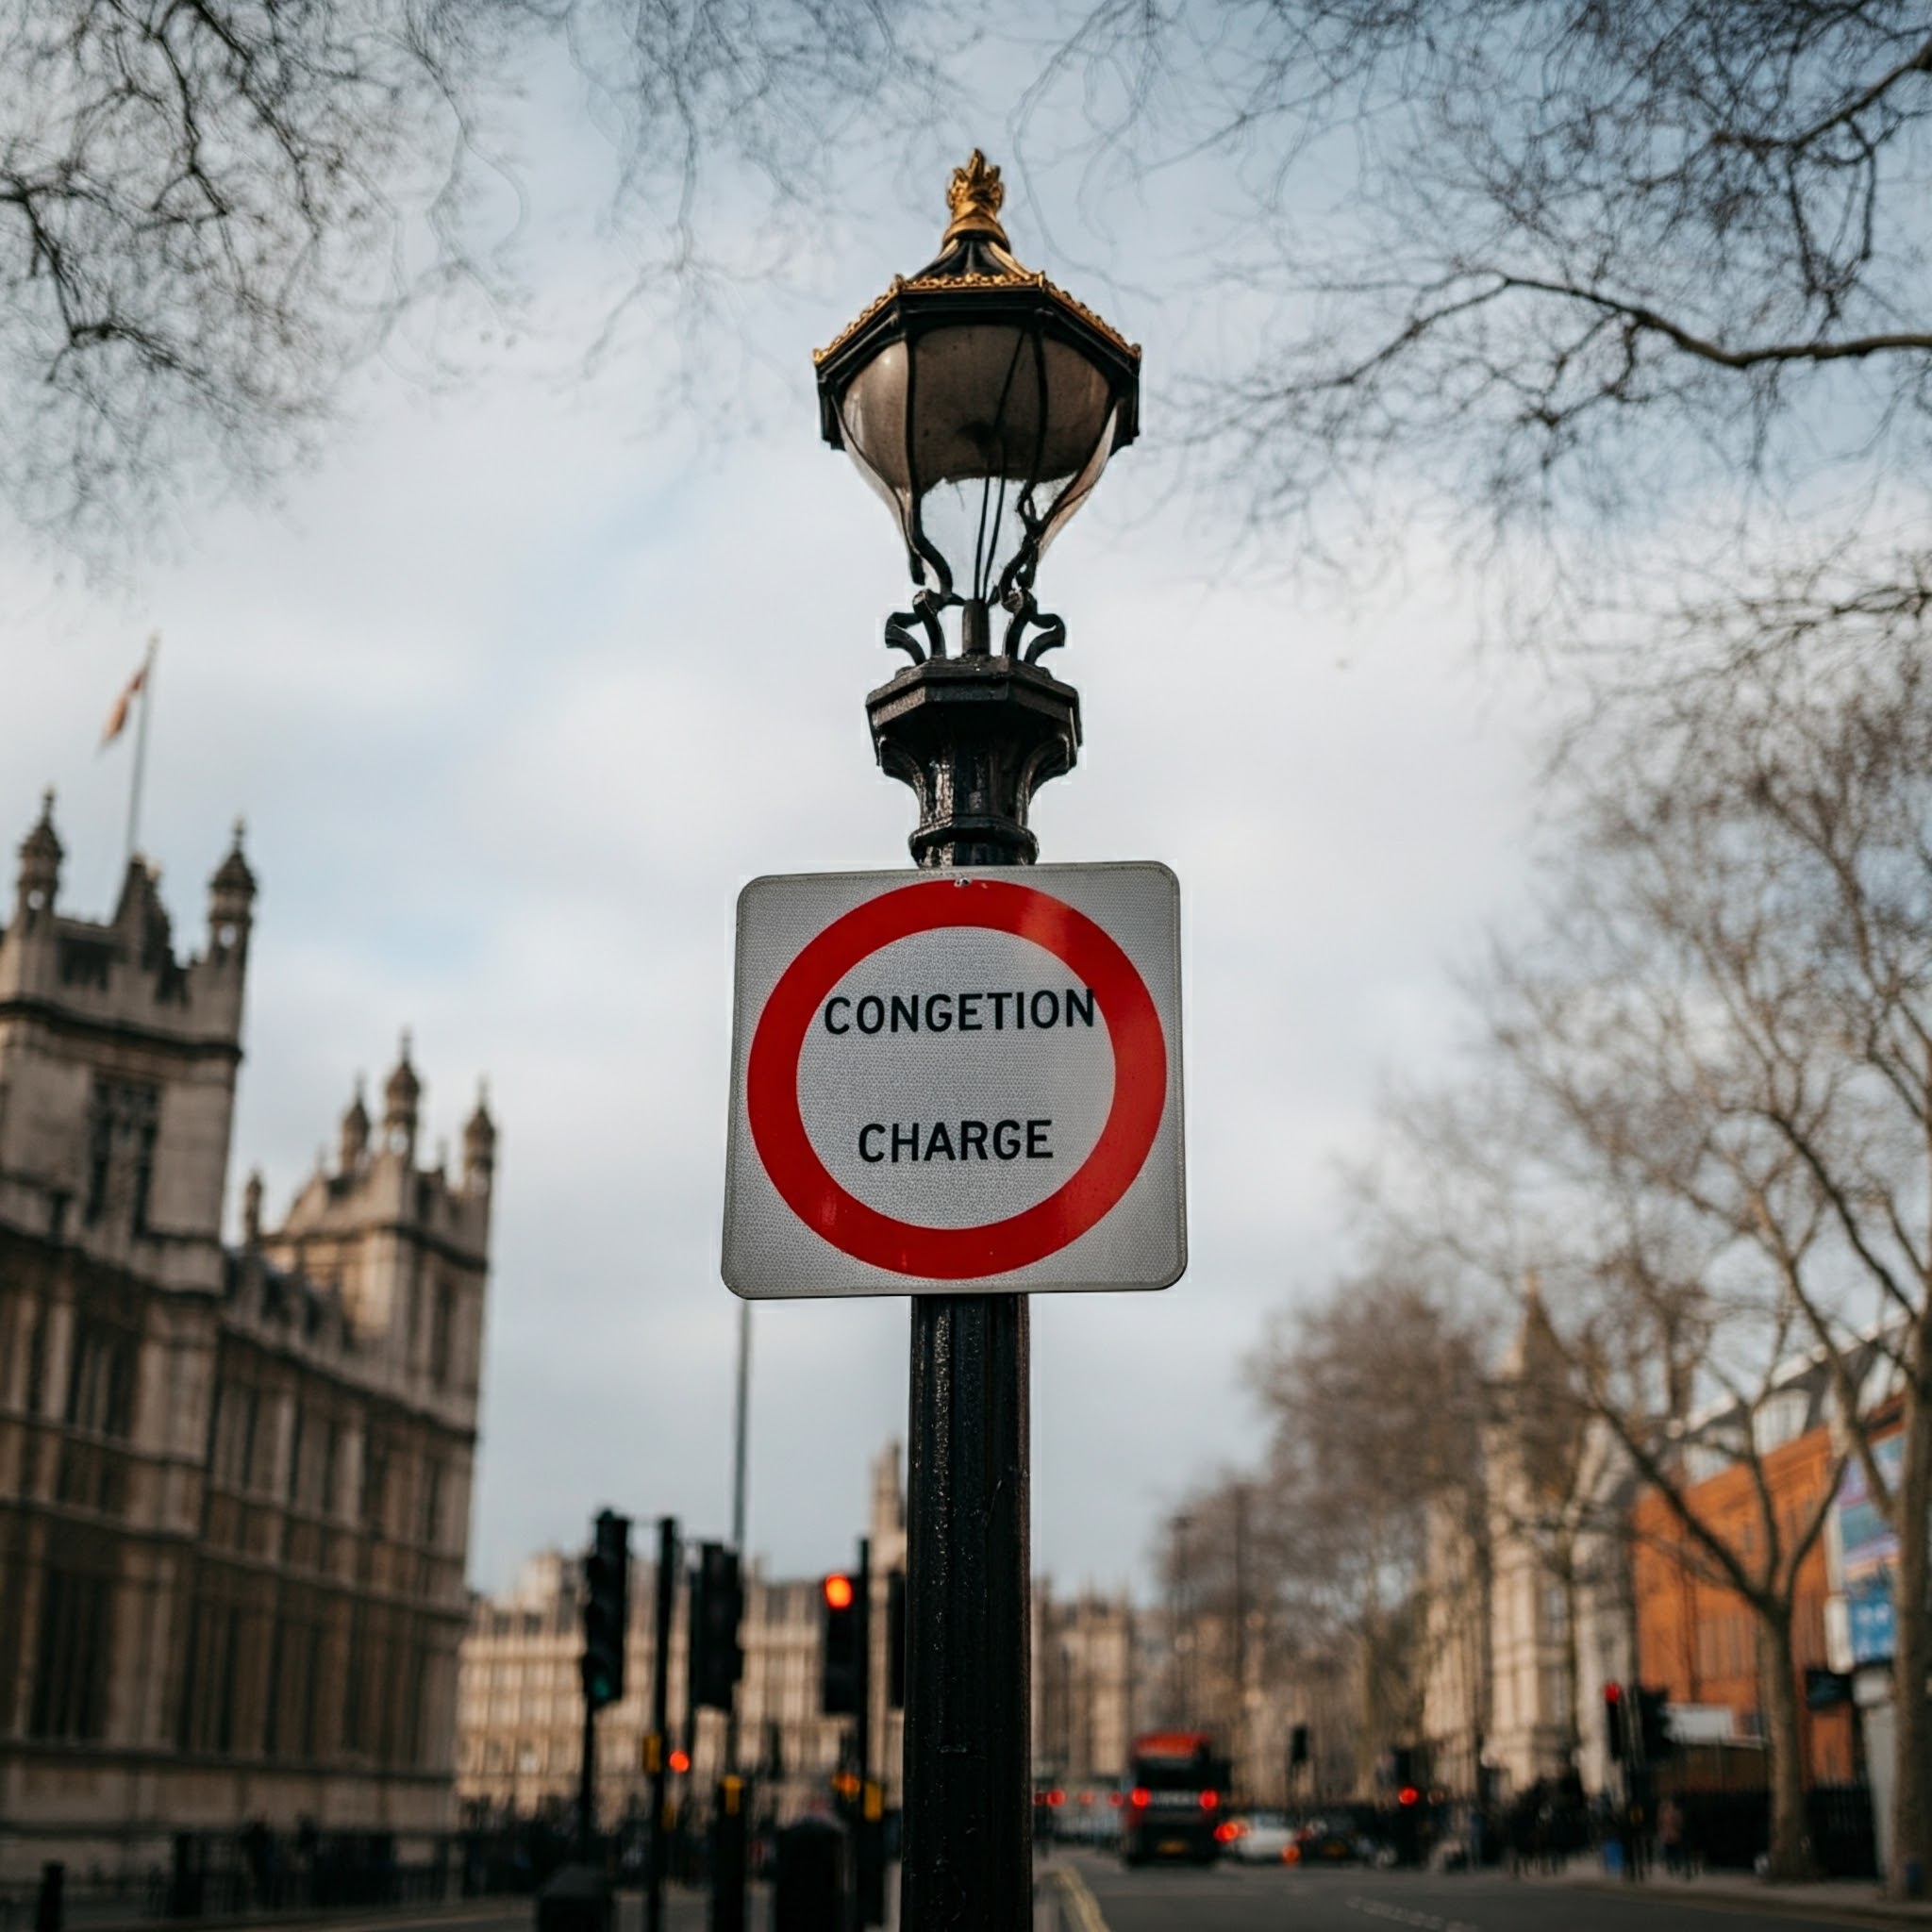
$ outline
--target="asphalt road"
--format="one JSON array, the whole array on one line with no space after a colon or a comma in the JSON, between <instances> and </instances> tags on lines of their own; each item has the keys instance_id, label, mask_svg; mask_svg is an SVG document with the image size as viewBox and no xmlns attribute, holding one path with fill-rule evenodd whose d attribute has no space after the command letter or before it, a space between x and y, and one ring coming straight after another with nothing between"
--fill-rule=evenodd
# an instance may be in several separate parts
<instances>
[{"instance_id":1,"label":"asphalt road","mask_svg":"<svg viewBox=\"0 0 1932 1932\"><path fill-rule=\"evenodd\" d=\"M1371 1932L1386 1927L1420 1928L1420 1932L1725 1932L1725 1927L1756 1924L1786 1929L1871 1924L1851 1916L1774 1916L1747 1899L1711 1899L1692 1904L1636 1885L1624 1891L1604 1891L1551 1881L1513 1881L1506 1876L1218 1865L1209 1869L1177 1866L1125 1870L1117 1860L1085 1853L1071 1855L1100 1907L1109 1932Z\"/></svg>"},{"instance_id":2,"label":"asphalt road","mask_svg":"<svg viewBox=\"0 0 1932 1932\"><path fill-rule=\"evenodd\" d=\"M1824 1909L1812 1914L1770 1913L1748 1898L1707 1897L1693 1904L1644 1887L1607 1892L1555 1881L1514 1882L1505 1877L1222 1865L1214 1868L1161 1867L1127 1872L1111 1857L1059 1851L1039 1864L1041 1877L1062 1863L1074 1863L1099 1907L1108 1932L1724 1932L1756 1924L1773 1928L1873 1927L1871 1918ZM349 1913L302 1924L298 1932L534 1932L534 1902L518 1898L468 1901L436 1908ZM674 1888L667 1896L666 1932L703 1932L708 1918L705 1895ZM615 1932L644 1932L641 1899L621 1892ZM751 1932L769 1932L770 1893L758 1887L751 1901Z\"/></svg>"}]
</instances>

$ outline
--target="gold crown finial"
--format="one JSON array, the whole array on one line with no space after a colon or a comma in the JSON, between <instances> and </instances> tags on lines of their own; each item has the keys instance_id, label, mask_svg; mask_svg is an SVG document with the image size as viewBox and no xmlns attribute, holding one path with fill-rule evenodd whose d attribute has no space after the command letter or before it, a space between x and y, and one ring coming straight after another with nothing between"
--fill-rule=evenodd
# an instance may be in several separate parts
<instances>
[{"instance_id":1,"label":"gold crown finial","mask_svg":"<svg viewBox=\"0 0 1932 1932\"><path fill-rule=\"evenodd\" d=\"M1005 246L1008 238L997 217L1006 196L998 167L988 163L982 152L975 147L965 165L954 170L948 191L948 204L953 218L943 239L947 244L964 234L987 234Z\"/></svg>"}]
</instances>

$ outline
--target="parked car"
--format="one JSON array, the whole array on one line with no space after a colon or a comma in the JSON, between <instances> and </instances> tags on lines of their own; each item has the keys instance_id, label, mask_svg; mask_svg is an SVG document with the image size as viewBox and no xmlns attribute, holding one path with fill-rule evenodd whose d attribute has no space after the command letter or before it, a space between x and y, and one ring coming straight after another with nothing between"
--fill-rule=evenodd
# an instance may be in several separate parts
<instances>
[{"instance_id":1,"label":"parked car","mask_svg":"<svg viewBox=\"0 0 1932 1932\"><path fill-rule=\"evenodd\" d=\"M1346 1817L1327 1819L1318 1817L1307 1821L1294 1830L1292 1840L1296 1857L1291 1861L1310 1864L1333 1864L1357 1862L1361 1839L1354 1821Z\"/></svg>"},{"instance_id":2,"label":"parked car","mask_svg":"<svg viewBox=\"0 0 1932 1932\"><path fill-rule=\"evenodd\" d=\"M1228 1833L1224 1845L1226 1855L1245 1863L1279 1863L1294 1840L1294 1831L1284 1815L1278 1812L1258 1811L1229 1821Z\"/></svg>"}]
</instances>

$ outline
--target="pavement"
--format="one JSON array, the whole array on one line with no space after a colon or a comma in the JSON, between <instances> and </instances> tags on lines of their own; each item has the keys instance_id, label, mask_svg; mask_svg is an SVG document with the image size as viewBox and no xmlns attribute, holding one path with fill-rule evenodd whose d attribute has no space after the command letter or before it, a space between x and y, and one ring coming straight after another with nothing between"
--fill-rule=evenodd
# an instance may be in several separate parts
<instances>
[{"instance_id":1,"label":"pavement","mask_svg":"<svg viewBox=\"0 0 1932 1932\"><path fill-rule=\"evenodd\" d=\"M1580 1862L1559 1874L1514 1879L1502 1873L1451 1874L1232 1865L1152 1867L1130 1872L1102 1853L1060 1851L1041 1864L1036 1932L1373 1932L1377 1924L1420 1928L1420 1932L1724 1932L1724 1922L1788 1928L1932 1924L1932 1907L1884 1900L1874 1885L1844 1882L1775 1887L1738 1874L1707 1874L1690 1880L1653 1877L1640 1884L1607 1878L1593 1861Z\"/></svg>"},{"instance_id":2,"label":"pavement","mask_svg":"<svg viewBox=\"0 0 1932 1932\"><path fill-rule=\"evenodd\" d=\"M328 1932L534 1932L535 1900L526 1894L455 1900L434 1905L208 1917L185 1922L148 1918L124 1901L75 1901L65 1915L66 1932L164 1932L173 1925L184 1932L301 1932L301 1928L328 1928ZM708 1924L708 1892L674 1886L666 1889L664 1932L704 1932ZM619 1891L615 1932L644 1932L644 1903L641 1891ZM768 1932L770 1914L768 1888L753 1887L748 1916L748 1932ZM30 1932L33 1921L30 1902L0 1932Z\"/></svg>"},{"instance_id":3,"label":"pavement","mask_svg":"<svg viewBox=\"0 0 1932 1932\"><path fill-rule=\"evenodd\" d=\"M1566 1885L1587 1890L1611 1894L1646 1893L1665 1902L1727 1904L1782 1919L1828 1914L1830 1923L1902 1925L1932 1925L1932 1904L1888 1899L1872 1881L1838 1880L1776 1886L1738 1873L1705 1873L1693 1877L1675 1877L1653 1871L1639 1885L1608 1874L1593 1860L1577 1862L1553 1878L1524 1880L1535 1885Z\"/></svg>"}]
</instances>

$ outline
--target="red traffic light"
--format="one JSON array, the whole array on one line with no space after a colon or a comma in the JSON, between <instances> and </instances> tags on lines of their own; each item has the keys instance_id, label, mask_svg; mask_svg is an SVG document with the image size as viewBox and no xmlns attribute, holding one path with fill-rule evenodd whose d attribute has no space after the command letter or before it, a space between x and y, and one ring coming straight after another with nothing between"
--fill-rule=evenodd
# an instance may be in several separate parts
<instances>
[{"instance_id":1,"label":"red traffic light","mask_svg":"<svg viewBox=\"0 0 1932 1932\"><path fill-rule=\"evenodd\" d=\"M855 1600L855 1590L851 1577L843 1574L832 1574L824 1578L823 1586L824 1598L826 1605L832 1610L839 1611L850 1608Z\"/></svg>"},{"instance_id":2,"label":"red traffic light","mask_svg":"<svg viewBox=\"0 0 1932 1932\"><path fill-rule=\"evenodd\" d=\"M1406 1786L1398 1792L1398 1803L1405 1807L1416 1806L1420 1800L1420 1794L1417 1789L1411 1786Z\"/></svg>"},{"instance_id":3,"label":"red traffic light","mask_svg":"<svg viewBox=\"0 0 1932 1932\"><path fill-rule=\"evenodd\" d=\"M674 1749L668 1759L669 1770L674 1774L681 1775L689 1772L691 1765L691 1756L681 1749Z\"/></svg>"}]
</instances>

